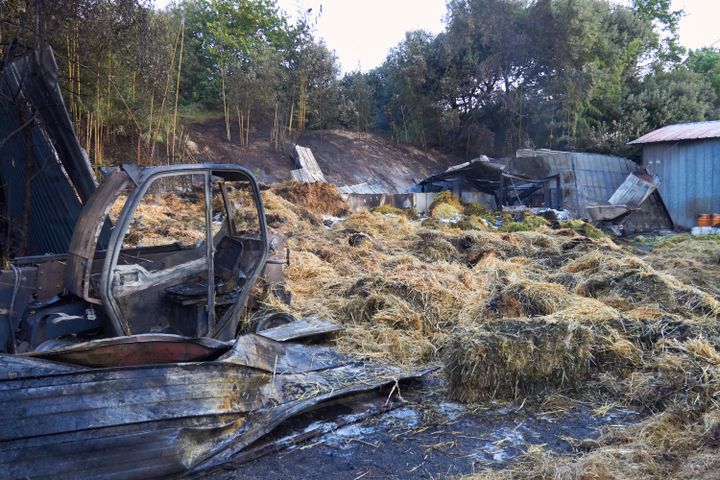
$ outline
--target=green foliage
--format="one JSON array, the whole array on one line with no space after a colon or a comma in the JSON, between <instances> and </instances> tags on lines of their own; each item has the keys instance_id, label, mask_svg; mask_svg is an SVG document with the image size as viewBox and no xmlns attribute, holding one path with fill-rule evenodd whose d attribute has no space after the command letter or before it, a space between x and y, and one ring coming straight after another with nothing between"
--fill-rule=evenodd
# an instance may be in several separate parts
<instances>
[{"instance_id":1,"label":"green foliage","mask_svg":"<svg viewBox=\"0 0 720 480\"><path fill-rule=\"evenodd\" d=\"M528 212L523 213L522 220L505 222L500 226L500 231L507 232L530 231L534 231L541 227L549 225L548 221L542 217Z\"/></svg>"},{"instance_id":2,"label":"green foliage","mask_svg":"<svg viewBox=\"0 0 720 480\"><path fill-rule=\"evenodd\" d=\"M456 217L460 215L460 211L455 205L448 203L439 203L434 206L431 210L431 216L435 218L442 219L451 219Z\"/></svg>"},{"instance_id":3,"label":"green foliage","mask_svg":"<svg viewBox=\"0 0 720 480\"><path fill-rule=\"evenodd\" d=\"M453 195L452 191L445 190L438 194L430 205L429 209L432 211L437 206L441 204L447 204L454 207L457 211L462 211L464 207L459 199Z\"/></svg>"},{"instance_id":4,"label":"green foliage","mask_svg":"<svg viewBox=\"0 0 720 480\"><path fill-rule=\"evenodd\" d=\"M672 9L671 0L632 0L624 3L605 0L448 0L445 30L438 35L412 30L390 53L383 64L370 72L354 72L341 76L336 54L313 36L315 19L308 10L293 26L272 0L182 0L158 12L144 0L70 0L61 2L0 2L0 18L4 19L0 52L3 58L11 39L17 35L21 46L48 43L54 48L69 110L92 155L102 162L102 147L92 144L91 133L96 128L105 142L124 136L140 146L137 156L148 154L158 140L173 142L175 95L179 94L179 116L188 121L209 118L219 110L237 142L240 121L253 132L255 125L272 126L275 149L298 129L347 128L361 132L376 131L424 148L436 147L470 158L482 153L498 156L513 154L518 147L580 149L634 156L639 151L626 142L667 123L701 120L720 116L720 50L707 48L690 52L685 62L676 38L680 13ZM36 8L43 8L44 29L22 28L25 18L36 18ZM467 214L485 214L468 206ZM463 211L460 203L446 202Z\"/></svg>"},{"instance_id":5,"label":"green foliage","mask_svg":"<svg viewBox=\"0 0 720 480\"><path fill-rule=\"evenodd\" d=\"M599 229L593 225L589 223L585 222L581 220L574 219L559 223L562 228L568 228L580 234L592 239L600 239L605 237L604 233Z\"/></svg>"}]
</instances>

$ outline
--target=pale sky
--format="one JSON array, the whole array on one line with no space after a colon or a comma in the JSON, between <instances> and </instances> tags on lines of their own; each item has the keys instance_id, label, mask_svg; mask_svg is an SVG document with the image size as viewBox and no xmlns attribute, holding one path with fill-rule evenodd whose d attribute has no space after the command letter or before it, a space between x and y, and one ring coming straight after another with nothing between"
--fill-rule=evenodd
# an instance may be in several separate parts
<instances>
[{"instance_id":1,"label":"pale sky","mask_svg":"<svg viewBox=\"0 0 720 480\"><path fill-rule=\"evenodd\" d=\"M360 69L366 71L381 64L390 49L403 39L406 31L417 29L438 33L443 29L443 20L446 0L276 0L277 4L294 19L300 9L313 8L312 16L319 14L316 33L318 37L323 39L329 48L335 50L344 72ZM681 45L694 49L714 44L720 48L720 0L672 0L673 9L683 9L686 14L680 24L679 32ZM171 0L154 0L157 6L167 5Z\"/></svg>"}]
</instances>

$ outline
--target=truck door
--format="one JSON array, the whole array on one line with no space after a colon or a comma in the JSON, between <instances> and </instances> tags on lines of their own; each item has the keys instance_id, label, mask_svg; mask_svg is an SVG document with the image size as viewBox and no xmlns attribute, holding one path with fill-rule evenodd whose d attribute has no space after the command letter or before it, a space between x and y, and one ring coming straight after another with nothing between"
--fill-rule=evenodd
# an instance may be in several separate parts
<instances>
[{"instance_id":1,"label":"truck door","mask_svg":"<svg viewBox=\"0 0 720 480\"><path fill-rule=\"evenodd\" d=\"M214 299L213 252L212 223L211 219L212 177L211 172L197 169L193 171L159 171L143 181L130 193L120 214L111 238L103 273L101 293L117 333L126 335L152 332L171 333L189 336L205 336L214 321L215 310L208 306L208 299Z\"/></svg>"}]
</instances>

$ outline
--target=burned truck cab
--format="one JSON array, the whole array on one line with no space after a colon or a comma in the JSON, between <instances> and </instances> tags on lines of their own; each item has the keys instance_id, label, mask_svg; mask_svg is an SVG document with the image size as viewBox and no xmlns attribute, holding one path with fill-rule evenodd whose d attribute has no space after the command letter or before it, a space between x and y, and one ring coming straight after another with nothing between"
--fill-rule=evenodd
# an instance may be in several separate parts
<instances>
[{"instance_id":1,"label":"burned truck cab","mask_svg":"<svg viewBox=\"0 0 720 480\"><path fill-rule=\"evenodd\" d=\"M197 164L145 168L126 166L112 170L84 206L75 228L67 254L19 258L0 274L0 351L29 351L52 348L75 341L149 333L162 333L227 340L235 338L256 282L265 272L281 267L285 254L282 241L268 237L260 192L252 173L237 165L215 164ZM283 282L276 272L273 281Z\"/></svg>"}]
</instances>

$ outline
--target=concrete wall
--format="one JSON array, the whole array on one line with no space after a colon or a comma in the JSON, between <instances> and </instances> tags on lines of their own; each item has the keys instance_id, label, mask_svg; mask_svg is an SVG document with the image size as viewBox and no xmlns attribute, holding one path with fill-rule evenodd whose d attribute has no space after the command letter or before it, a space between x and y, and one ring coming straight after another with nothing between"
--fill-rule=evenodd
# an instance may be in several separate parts
<instances>
[{"instance_id":1,"label":"concrete wall","mask_svg":"<svg viewBox=\"0 0 720 480\"><path fill-rule=\"evenodd\" d=\"M720 139L708 139L706 140L669 142L644 145L643 151L643 163L651 173L660 177L659 191L675 224L689 229L696 225L698 215L704 213L720 213Z\"/></svg>"},{"instance_id":2,"label":"concrete wall","mask_svg":"<svg viewBox=\"0 0 720 480\"><path fill-rule=\"evenodd\" d=\"M348 204L351 211L356 212L365 211L373 209L383 205L388 205L404 209L409 208L413 208L417 209L419 213L426 213L432 203L439 194L439 192L434 192L422 193L419 192L415 193L389 194L343 194L342 197ZM481 199L477 196L463 198L464 201L477 201ZM494 205L488 208L495 208Z\"/></svg>"}]
</instances>

